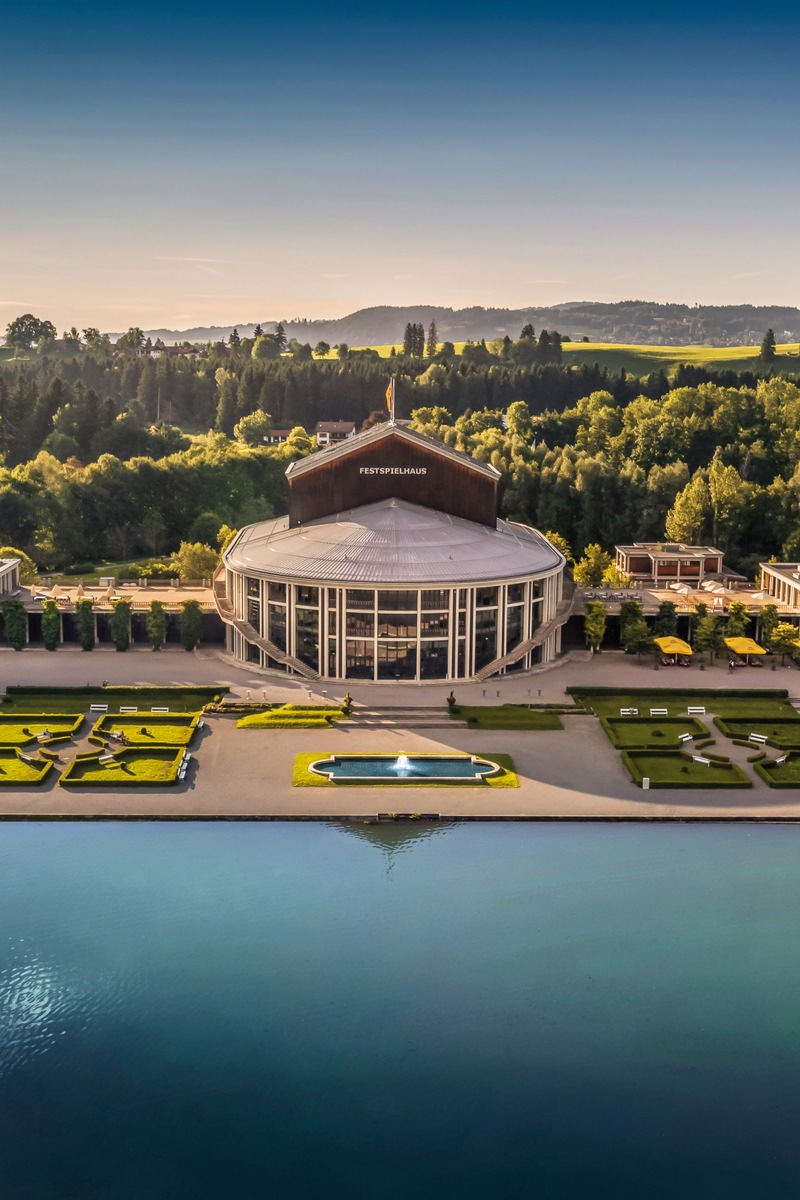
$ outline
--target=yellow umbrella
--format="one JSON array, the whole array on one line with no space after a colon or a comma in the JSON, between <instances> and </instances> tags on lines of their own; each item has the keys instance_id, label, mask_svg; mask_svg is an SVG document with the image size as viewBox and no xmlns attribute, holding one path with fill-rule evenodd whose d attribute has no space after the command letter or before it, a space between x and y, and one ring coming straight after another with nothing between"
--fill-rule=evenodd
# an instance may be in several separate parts
<instances>
[{"instance_id":1,"label":"yellow umbrella","mask_svg":"<svg viewBox=\"0 0 800 1200\"><path fill-rule=\"evenodd\" d=\"M663 653L690 656L693 652L688 643L678 638L670 636L666 636L654 639L655 643Z\"/></svg>"},{"instance_id":2,"label":"yellow umbrella","mask_svg":"<svg viewBox=\"0 0 800 1200\"><path fill-rule=\"evenodd\" d=\"M744 637L724 638L725 645L734 652L742 656L753 655L753 654L762 655L766 653L766 650L752 639Z\"/></svg>"}]
</instances>

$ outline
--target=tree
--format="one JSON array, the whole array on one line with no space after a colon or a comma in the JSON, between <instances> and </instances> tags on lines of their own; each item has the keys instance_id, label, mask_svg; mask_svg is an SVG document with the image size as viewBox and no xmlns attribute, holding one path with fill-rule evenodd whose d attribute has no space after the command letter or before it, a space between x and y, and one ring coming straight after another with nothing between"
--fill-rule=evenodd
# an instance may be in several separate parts
<instances>
[{"instance_id":1,"label":"tree","mask_svg":"<svg viewBox=\"0 0 800 1200\"><path fill-rule=\"evenodd\" d=\"M654 635L658 637L673 637L677 634L678 620L676 605L670 601L664 601L659 605L654 622Z\"/></svg>"},{"instance_id":2,"label":"tree","mask_svg":"<svg viewBox=\"0 0 800 1200\"><path fill-rule=\"evenodd\" d=\"M773 635L779 622L779 616L777 606L771 603L763 606L761 617L762 639L766 646L771 648Z\"/></svg>"},{"instance_id":3,"label":"tree","mask_svg":"<svg viewBox=\"0 0 800 1200\"><path fill-rule=\"evenodd\" d=\"M702 544L711 534L712 517L711 513L712 503L708 484L703 474L698 471L684 488L678 493L666 519L665 530L669 540L691 544Z\"/></svg>"},{"instance_id":4,"label":"tree","mask_svg":"<svg viewBox=\"0 0 800 1200\"><path fill-rule=\"evenodd\" d=\"M790 622L779 621L775 627L770 640L771 650L781 656L781 665L783 665L787 655L791 656L797 653L798 628Z\"/></svg>"},{"instance_id":5,"label":"tree","mask_svg":"<svg viewBox=\"0 0 800 1200\"><path fill-rule=\"evenodd\" d=\"M740 601L734 601L729 605L728 618L725 632L727 637L741 637L745 635L749 624L749 615L746 605Z\"/></svg>"},{"instance_id":6,"label":"tree","mask_svg":"<svg viewBox=\"0 0 800 1200\"><path fill-rule=\"evenodd\" d=\"M122 652L126 651L130 645L131 625L131 602L126 600L116 600L113 605L110 621L110 628L111 638L117 651Z\"/></svg>"},{"instance_id":7,"label":"tree","mask_svg":"<svg viewBox=\"0 0 800 1200\"><path fill-rule=\"evenodd\" d=\"M144 347L145 341L145 336L143 330L138 327L130 327L127 332L119 337L116 344L117 348L127 352L135 352L139 351Z\"/></svg>"},{"instance_id":8,"label":"tree","mask_svg":"<svg viewBox=\"0 0 800 1200\"><path fill-rule=\"evenodd\" d=\"M206 543L197 543L181 542L179 550L170 557L170 565L182 582L189 580L199 580L211 577L218 566L219 560L219 553Z\"/></svg>"},{"instance_id":9,"label":"tree","mask_svg":"<svg viewBox=\"0 0 800 1200\"><path fill-rule=\"evenodd\" d=\"M713 661L714 656L723 649L723 635L718 618L712 614L707 614L698 619L694 632L694 647L702 653L708 651L710 656L710 661Z\"/></svg>"},{"instance_id":10,"label":"tree","mask_svg":"<svg viewBox=\"0 0 800 1200\"><path fill-rule=\"evenodd\" d=\"M621 640L624 646L624 638L627 625L643 617L643 611L642 602L638 599L627 599L620 602L619 616L620 632Z\"/></svg>"},{"instance_id":11,"label":"tree","mask_svg":"<svg viewBox=\"0 0 800 1200\"><path fill-rule=\"evenodd\" d=\"M16 548L9 546L0 547L0 559L18 558L20 563L19 568L19 577L20 583L27 585L36 583L38 576L38 571L36 566L32 559L22 551Z\"/></svg>"},{"instance_id":12,"label":"tree","mask_svg":"<svg viewBox=\"0 0 800 1200\"><path fill-rule=\"evenodd\" d=\"M438 344L438 332L435 320L431 320L428 330L425 351L427 357L432 358L437 354Z\"/></svg>"},{"instance_id":13,"label":"tree","mask_svg":"<svg viewBox=\"0 0 800 1200\"><path fill-rule=\"evenodd\" d=\"M584 625L585 639L593 653L598 651L605 635L607 620L607 606L601 601L590 601L585 604Z\"/></svg>"},{"instance_id":14,"label":"tree","mask_svg":"<svg viewBox=\"0 0 800 1200\"><path fill-rule=\"evenodd\" d=\"M526 323L523 327L521 331L519 340L524 341L535 341L535 333L533 325L530 323Z\"/></svg>"},{"instance_id":15,"label":"tree","mask_svg":"<svg viewBox=\"0 0 800 1200\"><path fill-rule=\"evenodd\" d=\"M60 638L60 619L56 600L47 600L43 602L42 625L42 636L45 649L49 651L56 651Z\"/></svg>"},{"instance_id":16,"label":"tree","mask_svg":"<svg viewBox=\"0 0 800 1200\"><path fill-rule=\"evenodd\" d=\"M619 570L613 562L604 571L602 577L601 582L606 585L613 588L627 588L631 586L632 580L631 576Z\"/></svg>"},{"instance_id":17,"label":"tree","mask_svg":"<svg viewBox=\"0 0 800 1200\"><path fill-rule=\"evenodd\" d=\"M341 362L347 360L349 353L349 348L347 343L340 343L336 348L338 358Z\"/></svg>"},{"instance_id":18,"label":"tree","mask_svg":"<svg viewBox=\"0 0 800 1200\"><path fill-rule=\"evenodd\" d=\"M231 348L237 351L241 344L241 338L236 327L234 328L229 336L228 343Z\"/></svg>"},{"instance_id":19,"label":"tree","mask_svg":"<svg viewBox=\"0 0 800 1200\"><path fill-rule=\"evenodd\" d=\"M574 561L571 548L569 542L560 534L551 530L546 532L544 536L548 542L561 552L568 563L572 563Z\"/></svg>"},{"instance_id":20,"label":"tree","mask_svg":"<svg viewBox=\"0 0 800 1200\"><path fill-rule=\"evenodd\" d=\"M602 549L599 544L591 544L585 548L584 555L575 565L573 571L574 582L581 586L595 586L600 584L604 573L612 564L612 559L610 554Z\"/></svg>"},{"instance_id":21,"label":"tree","mask_svg":"<svg viewBox=\"0 0 800 1200\"><path fill-rule=\"evenodd\" d=\"M254 340L262 336L263 336L263 330L259 322L254 326L253 337Z\"/></svg>"},{"instance_id":22,"label":"tree","mask_svg":"<svg viewBox=\"0 0 800 1200\"><path fill-rule=\"evenodd\" d=\"M52 322L39 319L28 313L13 320L7 325L5 339L7 344L22 349L28 349L42 341L53 340L56 336L56 329Z\"/></svg>"},{"instance_id":23,"label":"tree","mask_svg":"<svg viewBox=\"0 0 800 1200\"><path fill-rule=\"evenodd\" d=\"M194 600L182 601L179 622L179 629L181 642L187 651L193 651L201 639L202 631L202 613L199 603Z\"/></svg>"},{"instance_id":24,"label":"tree","mask_svg":"<svg viewBox=\"0 0 800 1200\"><path fill-rule=\"evenodd\" d=\"M222 555L238 533L238 529L232 528L226 524L222 524L218 532L216 540L220 556Z\"/></svg>"},{"instance_id":25,"label":"tree","mask_svg":"<svg viewBox=\"0 0 800 1200\"><path fill-rule=\"evenodd\" d=\"M287 345L287 341L284 324L280 321L276 325L274 335L280 351L286 350Z\"/></svg>"},{"instance_id":26,"label":"tree","mask_svg":"<svg viewBox=\"0 0 800 1200\"><path fill-rule=\"evenodd\" d=\"M636 654L638 658L645 653L652 652L654 648L653 634L643 616L638 616L626 623L622 637L622 645L626 654Z\"/></svg>"},{"instance_id":27,"label":"tree","mask_svg":"<svg viewBox=\"0 0 800 1200\"><path fill-rule=\"evenodd\" d=\"M251 352L251 358L256 361L280 358L280 346L276 338L272 335L262 335L255 340Z\"/></svg>"},{"instance_id":28,"label":"tree","mask_svg":"<svg viewBox=\"0 0 800 1200\"><path fill-rule=\"evenodd\" d=\"M272 427L272 419L270 415L260 410L258 410L242 418L234 427L233 433L236 440L250 446L263 445Z\"/></svg>"},{"instance_id":29,"label":"tree","mask_svg":"<svg viewBox=\"0 0 800 1200\"><path fill-rule=\"evenodd\" d=\"M146 619L146 625L147 637L154 651L160 651L166 639L167 620L164 604L154 599L151 603Z\"/></svg>"},{"instance_id":30,"label":"tree","mask_svg":"<svg viewBox=\"0 0 800 1200\"><path fill-rule=\"evenodd\" d=\"M5 638L15 651L20 651L25 647L27 636L27 614L23 604L15 599L3 602L2 609Z\"/></svg>"},{"instance_id":31,"label":"tree","mask_svg":"<svg viewBox=\"0 0 800 1200\"><path fill-rule=\"evenodd\" d=\"M776 342L773 330L770 327L766 332L762 341L760 349L760 357L762 362L773 362L776 357Z\"/></svg>"},{"instance_id":32,"label":"tree","mask_svg":"<svg viewBox=\"0 0 800 1200\"><path fill-rule=\"evenodd\" d=\"M93 601L89 599L81 599L76 602L76 624L79 642L83 651L92 651L95 645L95 624L93 608Z\"/></svg>"},{"instance_id":33,"label":"tree","mask_svg":"<svg viewBox=\"0 0 800 1200\"><path fill-rule=\"evenodd\" d=\"M318 358L325 358L329 354L331 347L327 342L321 340L315 345L313 353Z\"/></svg>"}]
</instances>

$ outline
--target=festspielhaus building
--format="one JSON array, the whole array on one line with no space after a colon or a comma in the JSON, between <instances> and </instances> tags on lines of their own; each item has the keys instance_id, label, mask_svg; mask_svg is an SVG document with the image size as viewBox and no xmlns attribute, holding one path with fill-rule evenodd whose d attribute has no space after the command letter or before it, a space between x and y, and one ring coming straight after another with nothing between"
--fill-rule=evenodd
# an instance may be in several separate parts
<instances>
[{"instance_id":1,"label":"festspielhaus building","mask_svg":"<svg viewBox=\"0 0 800 1200\"><path fill-rule=\"evenodd\" d=\"M289 515L243 527L226 551L215 581L216 605L227 626L228 648L237 660L314 679L391 681L468 680L527 668L555 657L560 648L564 557L536 529L497 518L499 471L405 427L385 423L291 464L287 471L290 490Z\"/></svg>"}]
</instances>

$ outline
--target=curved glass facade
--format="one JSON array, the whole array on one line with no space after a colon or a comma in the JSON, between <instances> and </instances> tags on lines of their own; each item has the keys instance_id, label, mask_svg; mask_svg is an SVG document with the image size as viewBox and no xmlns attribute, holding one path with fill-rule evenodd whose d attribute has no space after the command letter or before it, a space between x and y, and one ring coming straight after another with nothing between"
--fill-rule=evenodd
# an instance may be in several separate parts
<instances>
[{"instance_id":1,"label":"curved glass facade","mask_svg":"<svg viewBox=\"0 0 800 1200\"><path fill-rule=\"evenodd\" d=\"M498 671L524 669L549 658L558 650L558 631L543 643L512 654L535 636L538 628L552 619L561 595L562 577L560 569L542 577L494 583L418 588L357 588L331 584L323 586L246 575L227 568L226 590L235 611L230 646L236 658L273 669L297 671L299 663L322 678L341 680L386 681L467 680L496 662ZM514 661L499 661L510 654Z\"/></svg>"}]
</instances>

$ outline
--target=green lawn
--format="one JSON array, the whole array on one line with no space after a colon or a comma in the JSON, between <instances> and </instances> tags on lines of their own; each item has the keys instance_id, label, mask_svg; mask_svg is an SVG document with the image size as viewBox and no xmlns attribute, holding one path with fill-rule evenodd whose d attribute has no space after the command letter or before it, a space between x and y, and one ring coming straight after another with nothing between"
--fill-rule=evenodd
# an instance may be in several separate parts
<instances>
[{"instance_id":1,"label":"green lawn","mask_svg":"<svg viewBox=\"0 0 800 1200\"><path fill-rule=\"evenodd\" d=\"M735 371L782 371L800 374L800 360L797 343L777 346L778 353L774 364L761 364L759 357L760 347L660 346L627 344L570 342L563 344L563 363L568 365L598 364L616 373L623 369L637 376L643 376L662 369L668 373L681 363Z\"/></svg>"},{"instance_id":2,"label":"green lawn","mask_svg":"<svg viewBox=\"0 0 800 1200\"><path fill-rule=\"evenodd\" d=\"M777 763L771 760L755 762L753 769L769 786L779 788L795 788L800 787L800 754L790 754L785 763Z\"/></svg>"},{"instance_id":3,"label":"green lawn","mask_svg":"<svg viewBox=\"0 0 800 1200\"><path fill-rule=\"evenodd\" d=\"M724 717L794 718L798 716L789 701L787 690L769 690L762 692L757 690L713 689L645 689L622 691L611 689L583 689L578 687L567 689L577 703L601 717L619 717L621 708L638 708L641 716L649 717L651 708L667 708L670 718L686 714L688 707L704 706L708 715L714 714Z\"/></svg>"},{"instance_id":4,"label":"green lawn","mask_svg":"<svg viewBox=\"0 0 800 1200\"><path fill-rule=\"evenodd\" d=\"M115 752L115 761L109 764L99 763L99 753L78 758L68 765L59 781L62 786L96 787L104 788L126 786L167 786L175 783L184 751L167 748L141 749L124 749Z\"/></svg>"},{"instance_id":5,"label":"green lawn","mask_svg":"<svg viewBox=\"0 0 800 1200\"><path fill-rule=\"evenodd\" d=\"M148 711L153 707L168 707L171 712L196 713L228 690L223 687L147 687L123 686L68 688L43 688L10 686L3 697L3 712L17 711L23 713L89 713L91 704L107 704L110 713L117 712L120 707L136 707Z\"/></svg>"},{"instance_id":6,"label":"green lawn","mask_svg":"<svg viewBox=\"0 0 800 1200\"><path fill-rule=\"evenodd\" d=\"M770 746L783 750L793 750L800 749L800 718L796 715L792 718L785 718L760 720L756 719L737 720L725 719L715 719L714 723L725 736L746 741L751 733L767 737Z\"/></svg>"},{"instance_id":7,"label":"green lawn","mask_svg":"<svg viewBox=\"0 0 800 1200\"><path fill-rule=\"evenodd\" d=\"M295 787L318 787L339 788L352 786L363 787L415 788L424 787L477 787L514 788L520 786L514 763L510 755L482 752L476 756L494 763L503 769L500 773L491 778L485 778L478 781L469 780L459 781L434 781L416 782L412 780L391 783L353 780L346 783L336 783L328 778L311 773L308 769L313 762L330 757L330 752L300 753L295 755L292 782ZM396 758L396 754L381 754L374 757ZM350 751L349 753L358 754L362 751Z\"/></svg>"},{"instance_id":8,"label":"green lawn","mask_svg":"<svg viewBox=\"0 0 800 1200\"><path fill-rule=\"evenodd\" d=\"M36 758L30 763L24 760L16 749L0 749L0 787L6 786L11 787L37 785L41 783L53 767L53 762Z\"/></svg>"},{"instance_id":9,"label":"green lawn","mask_svg":"<svg viewBox=\"0 0 800 1200\"><path fill-rule=\"evenodd\" d=\"M456 705L450 708L450 717L455 720L466 720L471 728L495 730L537 730L542 731L563 729L562 721L556 713L530 709L526 705L494 705L472 706Z\"/></svg>"},{"instance_id":10,"label":"green lawn","mask_svg":"<svg viewBox=\"0 0 800 1200\"><path fill-rule=\"evenodd\" d=\"M690 756L681 752L665 751L622 751L621 758L635 783L641 784L643 777L649 777L651 788L740 788L752 786L751 782L739 766L730 762L722 763L713 761L708 765L694 762Z\"/></svg>"},{"instance_id":11,"label":"green lawn","mask_svg":"<svg viewBox=\"0 0 800 1200\"><path fill-rule=\"evenodd\" d=\"M286 704L268 710L247 715L237 720L237 728L247 729L306 728L328 728L334 720L346 719L345 710L339 706L319 706L309 705L305 706Z\"/></svg>"},{"instance_id":12,"label":"green lawn","mask_svg":"<svg viewBox=\"0 0 800 1200\"><path fill-rule=\"evenodd\" d=\"M93 727L93 733L107 738L112 731L119 730L123 732L131 745L152 746L184 746L190 743L194 735L200 713L185 713L163 714L141 711L137 714L107 715L100 718Z\"/></svg>"},{"instance_id":13,"label":"green lawn","mask_svg":"<svg viewBox=\"0 0 800 1200\"><path fill-rule=\"evenodd\" d=\"M683 718L605 717L600 720L603 728L612 744L619 749L678 749L681 745L679 735L689 733L698 738L708 737L709 729L697 718Z\"/></svg>"},{"instance_id":14,"label":"green lawn","mask_svg":"<svg viewBox=\"0 0 800 1200\"><path fill-rule=\"evenodd\" d=\"M19 712L9 713L0 711L0 745L24 746L34 741L38 735L48 730L55 735L71 735L76 732L83 722L83 716L48 713L25 713Z\"/></svg>"}]
</instances>

